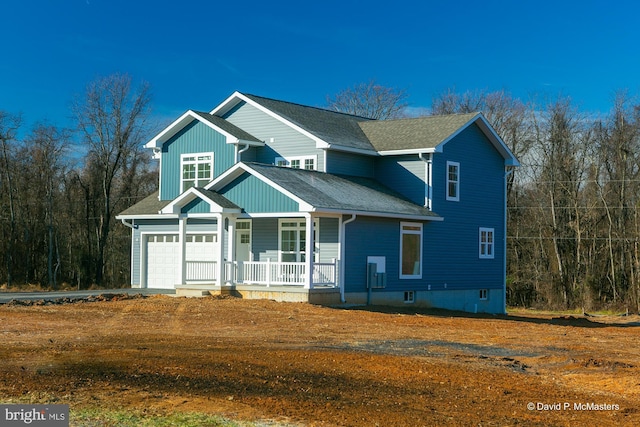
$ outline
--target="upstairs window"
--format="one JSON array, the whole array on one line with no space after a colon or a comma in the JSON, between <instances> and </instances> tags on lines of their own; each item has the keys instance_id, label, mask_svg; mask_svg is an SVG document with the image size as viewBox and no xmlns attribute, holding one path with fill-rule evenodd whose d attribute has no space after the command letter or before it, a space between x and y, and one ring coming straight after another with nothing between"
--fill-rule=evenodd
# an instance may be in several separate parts
<instances>
[{"instance_id":1,"label":"upstairs window","mask_svg":"<svg viewBox=\"0 0 640 427\"><path fill-rule=\"evenodd\" d=\"M185 154L181 156L181 186L182 192L192 187L202 187L211 181L213 177L213 153L197 153L193 154Z\"/></svg>"},{"instance_id":2,"label":"upstairs window","mask_svg":"<svg viewBox=\"0 0 640 427\"><path fill-rule=\"evenodd\" d=\"M494 228L479 228L479 258L486 259L494 259Z\"/></svg>"},{"instance_id":3,"label":"upstairs window","mask_svg":"<svg viewBox=\"0 0 640 427\"><path fill-rule=\"evenodd\" d=\"M278 166L288 167L298 169L317 170L317 156L299 156L283 158L284 157L277 157L275 160L275 164Z\"/></svg>"},{"instance_id":4,"label":"upstairs window","mask_svg":"<svg viewBox=\"0 0 640 427\"><path fill-rule=\"evenodd\" d=\"M446 200L451 201L459 201L460 181L460 164L456 162L451 162L447 161L447 177Z\"/></svg>"}]
</instances>

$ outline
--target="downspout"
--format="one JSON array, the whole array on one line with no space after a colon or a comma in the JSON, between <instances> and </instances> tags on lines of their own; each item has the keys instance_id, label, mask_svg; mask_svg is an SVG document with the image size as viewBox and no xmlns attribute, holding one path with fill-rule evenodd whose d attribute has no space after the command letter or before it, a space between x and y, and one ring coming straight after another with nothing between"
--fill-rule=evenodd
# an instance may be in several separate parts
<instances>
[{"instance_id":1,"label":"downspout","mask_svg":"<svg viewBox=\"0 0 640 427\"><path fill-rule=\"evenodd\" d=\"M507 280L507 188L508 178L514 171L513 167L510 169L506 169L504 179L504 214L503 255L503 303L504 305L503 310L503 314L507 314L506 306L507 306L506 300L507 296L506 294Z\"/></svg>"},{"instance_id":2,"label":"downspout","mask_svg":"<svg viewBox=\"0 0 640 427\"><path fill-rule=\"evenodd\" d=\"M424 205L427 209L432 210L432 153L419 153L419 159L423 161L426 167L425 174L425 183L426 187L425 196L425 205ZM424 157L424 154L428 154L427 158Z\"/></svg>"},{"instance_id":3,"label":"downspout","mask_svg":"<svg viewBox=\"0 0 640 427\"><path fill-rule=\"evenodd\" d=\"M238 150L240 142L239 140L238 142L235 147L236 147L236 154L235 163L236 163L240 162L241 154L249 149L249 145L247 142L241 150Z\"/></svg>"},{"instance_id":4,"label":"downspout","mask_svg":"<svg viewBox=\"0 0 640 427\"><path fill-rule=\"evenodd\" d=\"M340 249L340 269L339 273L340 287L340 293L341 303L346 303L345 296L345 245L346 225L352 222L356 219L357 215L353 213L348 220L342 222L340 233L341 233L341 237L340 242L341 242Z\"/></svg>"},{"instance_id":5,"label":"downspout","mask_svg":"<svg viewBox=\"0 0 640 427\"><path fill-rule=\"evenodd\" d=\"M134 230L138 228L138 226L133 224L133 220L132 219L132 223L128 223L125 218L121 218L121 220L122 224L131 229Z\"/></svg>"}]
</instances>

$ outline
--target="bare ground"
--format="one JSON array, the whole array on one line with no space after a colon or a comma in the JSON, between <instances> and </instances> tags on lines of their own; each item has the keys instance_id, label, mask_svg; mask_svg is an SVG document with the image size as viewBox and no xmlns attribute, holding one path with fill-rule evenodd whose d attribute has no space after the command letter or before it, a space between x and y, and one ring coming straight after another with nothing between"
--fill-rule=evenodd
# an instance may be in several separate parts
<instances>
[{"instance_id":1,"label":"bare ground","mask_svg":"<svg viewBox=\"0 0 640 427\"><path fill-rule=\"evenodd\" d=\"M117 296L108 301L38 305L8 304L0 307L0 400L34 400L69 404L71 408L128 409L160 415L176 411L218 414L239 420L269 420L310 426L531 425L582 425L615 426L640 424L640 320L639 316L586 318L515 312L508 316L478 316L440 311L418 311L391 309L336 309L305 304L219 298L190 299L165 297L135 298Z\"/></svg>"}]
</instances>

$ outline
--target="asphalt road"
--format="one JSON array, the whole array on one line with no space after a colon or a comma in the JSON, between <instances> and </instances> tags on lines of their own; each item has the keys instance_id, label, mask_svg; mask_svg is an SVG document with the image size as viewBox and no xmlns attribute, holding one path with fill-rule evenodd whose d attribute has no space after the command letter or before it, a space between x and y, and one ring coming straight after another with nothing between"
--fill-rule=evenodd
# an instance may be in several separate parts
<instances>
[{"instance_id":1,"label":"asphalt road","mask_svg":"<svg viewBox=\"0 0 640 427\"><path fill-rule=\"evenodd\" d=\"M175 290L167 289L144 289L125 288L121 289L86 290L76 291L48 292L0 292L0 304L7 303L12 300L54 300L62 298L82 298L104 294L120 294L124 293L149 295L162 294L175 294Z\"/></svg>"}]
</instances>

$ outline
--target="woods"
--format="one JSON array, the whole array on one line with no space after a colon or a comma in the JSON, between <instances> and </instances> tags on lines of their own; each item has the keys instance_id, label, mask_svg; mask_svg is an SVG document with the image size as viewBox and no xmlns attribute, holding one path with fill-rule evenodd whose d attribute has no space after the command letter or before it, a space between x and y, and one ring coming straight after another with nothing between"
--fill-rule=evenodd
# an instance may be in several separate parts
<instances>
[{"instance_id":1,"label":"woods","mask_svg":"<svg viewBox=\"0 0 640 427\"><path fill-rule=\"evenodd\" d=\"M640 306L640 105L624 91L614 96L610 112L595 114L584 113L567 97L521 100L504 91L479 91L460 93L449 91L433 97L431 114L450 114L482 111L522 164L508 175L507 297L509 305L546 308L623 309L637 311ZM55 290L64 283L80 288L92 286L126 286L129 282L130 230L115 221L115 215L157 189L157 169L142 145L153 135L149 127L151 97L148 84L133 85L129 76L114 75L94 81L72 105L76 128L69 131L44 122L25 130L21 115L0 111L0 235L0 282L9 286L35 282ZM388 118L407 114L406 91L389 88L370 82L327 98L329 109Z\"/></svg>"},{"instance_id":2,"label":"woods","mask_svg":"<svg viewBox=\"0 0 640 427\"><path fill-rule=\"evenodd\" d=\"M22 117L11 113L0 111L0 146L1 152L0 205L3 213L0 222L2 262L0 269L0 283L6 283L9 287L26 283L37 283L55 290L63 283L79 288L85 288L95 284L101 286L120 286L128 284L130 233L123 227L116 226L115 215L156 189L158 176L142 146L147 136L146 121L150 105L149 90L144 84L134 89L130 76L113 75L95 81L88 86L86 93L75 101L72 108L77 126L76 132L45 123L37 124L28 132L22 128ZM19 133L26 135L19 139Z\"/></svg>"}]
</instances>

